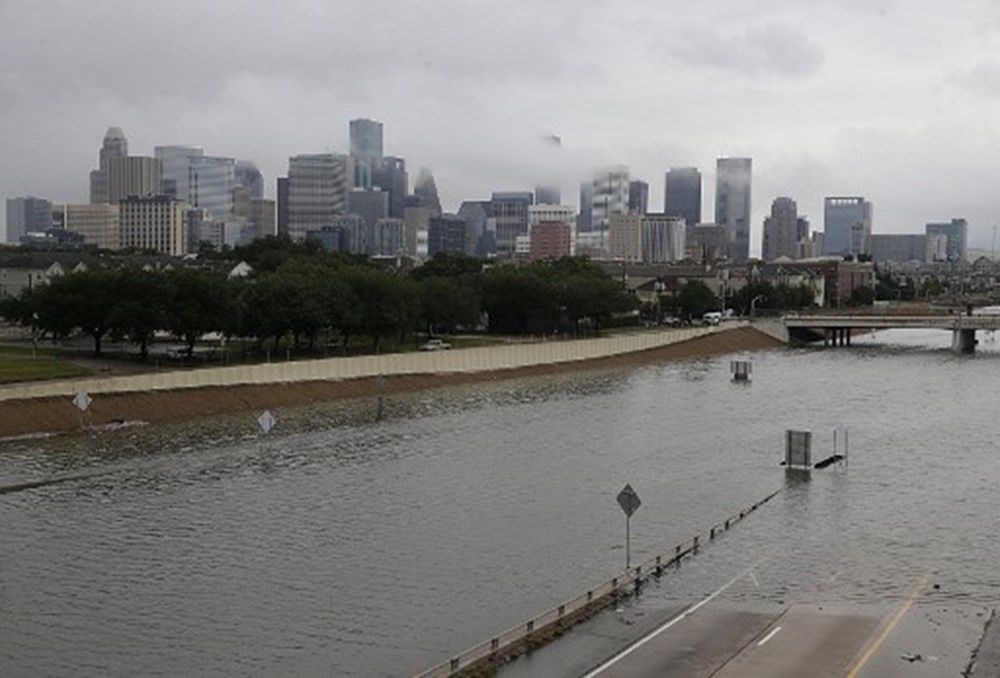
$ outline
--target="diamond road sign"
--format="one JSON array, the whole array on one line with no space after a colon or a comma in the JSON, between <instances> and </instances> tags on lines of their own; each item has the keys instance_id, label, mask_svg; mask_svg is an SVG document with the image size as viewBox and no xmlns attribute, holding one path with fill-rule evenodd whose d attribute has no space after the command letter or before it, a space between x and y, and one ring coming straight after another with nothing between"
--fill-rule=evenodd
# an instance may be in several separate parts
<instances>
[{"instance_id":1,"label":"diamond road sign","mask_svg":"<svg viewBox=\"0 0 1000 678\"><path fill-rule=\"evenodd\" d=\"M276 422L275 418L273 416L269 411L265 411L258 417L257 421L262 431L266 434L272 429Z\"/></svg>"},{"instance_id":2,"label":"diamond road sign","mask_svg":"<svg viewBox=\"0 0 1000 678\"><path fill-rule=\"evenodd\" d=\"M92 401L86 391L81 391L77 392L73 400L74 405L82 412L88 409Z\"/></svg>"},{"instance_id":3,"label":"diamond road sign","mask_svg":"<svg viewBox=\"0 0 1000 678\"><path fill-rule=\"evenodd\" d=\"M625 513L627 517L631 517L636 510L640 507L641 502L637 494L628 483L617 496L617 500L622 509Z\"/></svg>"}]
</instances>

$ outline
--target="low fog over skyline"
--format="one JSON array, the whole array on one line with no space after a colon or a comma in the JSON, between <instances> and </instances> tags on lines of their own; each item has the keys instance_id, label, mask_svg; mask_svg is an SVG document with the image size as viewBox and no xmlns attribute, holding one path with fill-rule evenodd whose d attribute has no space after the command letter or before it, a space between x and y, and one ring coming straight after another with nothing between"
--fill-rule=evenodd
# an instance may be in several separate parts
<instances>
[{"instance_id":1,"label":"low fog over skyline","mask_svg":"<svg viewBox=\"0 0 1000 678\"><path fill-rule=\"evenodd\" d=\"M407 3L382 0L280 3L101 1L83 3L0 0L0 192L4 197L31 194L61 202L87 202L88 177L107 127L123 127L131 153L151 155L155 144L195 144L210 154L252 159L264 174L269 197L291 154L348 150L348 119L367 116L385 122L385 153L406 158L412 184L419 167L432 169L446 210L455 210L462 199L488 198L491 191L528 190L554 176L561 185L564 203L578 204L578 182L598 166L622 163L650 186L650 209L662 209L664 172L670 166L695 165L704 173L704 215L712 215L716 156L751 156L754 164L752 252L760 253L761 222L775 196L791 196L816 230L822 230L822 197L862 194L874 203L874 232L922 232L925 222L967 217L971 247L990 247L997 214L996 170L1000 132L993 123L1000 106L999 6L984 0L953 3L828 1L719 2L706 6L677 2L500 1ZM548 133L563 138L558 154L543 139Z\"/></svg>"}]
</instances>

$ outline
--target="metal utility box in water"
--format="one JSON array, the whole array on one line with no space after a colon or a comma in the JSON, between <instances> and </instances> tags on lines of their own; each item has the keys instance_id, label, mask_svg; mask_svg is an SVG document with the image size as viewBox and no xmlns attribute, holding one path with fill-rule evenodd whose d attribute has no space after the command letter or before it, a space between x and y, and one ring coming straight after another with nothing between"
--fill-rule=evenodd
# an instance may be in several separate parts
<instances>
[{"instance_id":1,"label":"metal utility box in water","mask_svg":"<svg viewBox=\"0 0 1000 678\"><path fill-rule=\"evenodd\" d=\"M786 430L786 441L785 464L787 469L810 471L812 467L811 456L811 432L805 431Z\"/></svg>"},{"instance_id":2,"label":"metal utility box in water","mask_svg":"<svg viewBox=\"0 0 1000 678\"><path fill-rule=\"evenodd\" d=\"M752 372L752 363L749 361L743 361L735 360L730 363L734 381L749 381L750 375Z\"/></svg>"}]
</instances>

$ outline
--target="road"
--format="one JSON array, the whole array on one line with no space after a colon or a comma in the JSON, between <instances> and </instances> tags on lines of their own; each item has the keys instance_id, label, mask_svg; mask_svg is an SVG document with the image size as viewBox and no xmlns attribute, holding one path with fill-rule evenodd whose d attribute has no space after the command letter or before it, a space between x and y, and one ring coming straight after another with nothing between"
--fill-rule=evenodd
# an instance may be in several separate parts
<instances>
[{"instance_id":1,"label":"road","mask_svg":"<svg viewBox=\"0 0 1000 678\"><path fill-rule=\"evenodd\" d=\"M912 584L906 597L890 604L829 603L761 604L723 600L727 591L742 578L754 576L747 569L695 604L664 609L655 619L637 608L601 615L578 627L554 644L512 663L501 672L501 676L583 676L587 678L704 677L725 678L827 677L872 678L903 676L961 676L980 640L989 611L976 605L924 601L924 596L933 590L925 576Z\"/></svg>"}]
</instances>

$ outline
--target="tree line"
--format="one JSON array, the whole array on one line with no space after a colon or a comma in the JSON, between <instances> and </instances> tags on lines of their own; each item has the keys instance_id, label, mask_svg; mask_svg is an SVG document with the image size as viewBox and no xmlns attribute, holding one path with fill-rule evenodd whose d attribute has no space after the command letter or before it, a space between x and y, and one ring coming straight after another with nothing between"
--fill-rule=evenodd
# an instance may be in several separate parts
<instances>
[{"instance_id":1,"label":"tree line","mask_svg":"<svg viewBox=\"0 0 1000 678\"><path fill-rule=\"evenodd\" d=\"M567 258L519 266L501 265L486 267L483 261L463 255L440 255L408 274L384 268L357 257L333 253L278 237L255 243L242 253L255 270L250 277L232 279L211 270L188 268L154 271L128 267L91 269L61 275L0 302L0 316L58 340L81 332L91 338L95 355L101 356L105 340L125 341L135 345L145 360L154 341L165 333L184 344L189 359L200 337L209 334L246 341L259 347L285 345L313 349L319 339L340 343L346 352L351 337L367 337L376 353L388 337L401 343L421 332L483 331L508 334L555 332L577 335L583 331L598 332L613 315L635 309L635 299L598 266L584 259Z\"/></svg>"}]
</instances>

